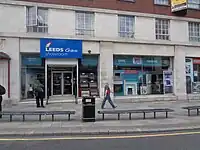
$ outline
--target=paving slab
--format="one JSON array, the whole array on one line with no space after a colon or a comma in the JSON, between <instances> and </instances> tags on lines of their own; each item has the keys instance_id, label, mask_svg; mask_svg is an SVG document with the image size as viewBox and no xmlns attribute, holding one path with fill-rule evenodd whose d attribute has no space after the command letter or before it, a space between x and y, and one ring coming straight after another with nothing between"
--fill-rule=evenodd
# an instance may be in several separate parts
<instances>
[{"instance_id":1,"label":"paving slab","mask_svg":"<svg viewBox=\"0 0 200 150\"><path fill-rule=\"evenodd\" d=\"M143 120L143 114L132 114L132 120L129 119L127 114L121 116L121 120L117 120L117 115L105 115L105 121L100 120L102 116L96 113L96 122L81 122L82 108L82 104L66 103L56 103L48 105L44 108L36 108L34 103L21 103L17 105L10 108L5 108L2 110L9 111L25 111L54 110L75 110L76 114L71 116L72 120L70 121L67 120L67 116L55 116L55 120L53 123L51 120L51 116L46 116L42 117L43 121L38 121L38 116L27 116L25 122L22 122L22 117L18 116L13 116L13 122L9 122L9 116L4 116L0 121L0 136L7 136L5 135L15 136L13 135L20 136L59 135L82 135L105 134L125 134L147 132L155 132L181 130L189 130L200 129L200 116L195 116L187 117L187 111L180 108L184 106L195 105L200 105L200 101L168 101L164 102L160 101L160 102L121 103L117 103L118 106L117 109L127 109L150 108L170 108L175 110L175 112L170 113L168 118L166 120L164 113L158 113L158 119L153 119L153 114L147 114L148 119ZM97 102L96 106L96 110L100 109L100 102ZM106 108L111 109L107 103ZM196 114L195 110L192 114Z\"/></svg>"}]
</instances>

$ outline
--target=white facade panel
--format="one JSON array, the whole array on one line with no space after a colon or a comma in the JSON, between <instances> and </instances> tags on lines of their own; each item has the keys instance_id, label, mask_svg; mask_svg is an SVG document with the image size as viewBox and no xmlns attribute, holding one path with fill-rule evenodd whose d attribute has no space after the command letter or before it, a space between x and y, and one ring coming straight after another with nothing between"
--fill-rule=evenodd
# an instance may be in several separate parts
<instances>
[{"instance_id":1,"label":"white facade panel","mask_svg":"<svg viewBox=\"0 0 200 150\"><path fill-rule=\"evenodd\" d=\"M83 45L83 53L88 54L89 49L91 52L91 54L99 54L100 53L99 46L99 42L85 42L84 40Z\"/></svg>"},{"instance_id":2,"label":"white facade panel","mask_svg":"<svg viewBox=\"0 0 200 150\"><path fill-rule=\"evenodd\" d=\"M4 52L9 55L11 59L10 62L10 98L13 100L19 100L20 98L20 63L19 54L20 56L19 49L19 39L17 38L6 38L5 41L5 45L3 49L2 48L3 52ZM8 63L4 64L4 76L7 75L8 75L6 69L7 67L8 69ZM6 94L5 101L8 98ZM4 79L5 82L8 79Z\"/></svg>"},{"instance_id":3,"label":"white facade panel","mask_svg":"<svg viewBox=\"0 0 200 150\"><path fill-rule=\"evenodd\" d=\"M200 47L186 47L182 49L185 53L186 57L200 57Z\"/></svg>"},{"instance_id":4,"label":"white facade panel","mask_svg":"<svg viewBox=\"0 0 200 150\"><path fill-rule=\"evenodd\" d=\"M154 18L140 17L136 17L135 20L135 39L146 40L155 40L155 20Z\"/></svg>"},{"instance_id":5,"label":"white facade panel","mask_svg":"<svg viewBox=\"0 0 200 150\"><path fill-rule=\"evenodd\" d=\"M188 37L188 23L184 21L181 21L171 20L170 27L170 40L176 42L187 42L189 38Z\"/></svg>"},{"instance_id":6,"label":"white facade panel","mask_svg":"<svg viewBox=\"0 0 200 150\"><path fill-rule=\"evenodd\" d=\"M56 35L61 35L70 36L75 35L75 13L74 11L62 10L53 9L49 9L49 21L48 19L49 27L49 34Z\"/></svg>"},{"instance_id":7,"label":"white facade panel","mask_svg":"<svg viewBox=\"0 0 200 150\"><path fill-rule=\"evenodd\" d=\"M140 44L127 44L118 43L114 44L114 54L135 55L147 55L151 56L149 55L158 56L174 56L174 46L170 46L156 45Z\"/></svg>"},{"instance_id":8,"label":"white facade panel","mask_svg":"<svg viewBox=\"0 0 200 150\"><path fill-rule=\"evenodd\" d=\"M26 32L26 18L25 7L21 6L9 5L4 5L0 4L0 23L1 21L0 28L0 32L17 32Z\"/></svg>"},{"instance_id":9,"label":"white facade panel","mask_svg":"<svg viewBox=\"0 0 200 150\"><path fill-rule=\"evenodd\" d=\"M21 39L20 42L20 52L31 53L39 53L40 51L40 40L38 39Z\"/></svg>"},{"instance_id":10,"label":"white facade panel","mask_svg":"<svg viewBox=\"0 0 200 150\"><path fill-rule=\"evenodd\" d=\"M119 37L118 36L118 16L114 14L107 14L99 13L95 13L95 36L98 37L115 38Z\"/></svg>"},{"instance_id":11,"label":"white facade panel","mask_svg":"<svg viewBox=\"0 0 200 150\"><path fill-rule=\"evenodd\" d=\"M8 91L8 61L6 60L0 60L0 85L3 85L5 87L6 91ZM5 93L7 94L3 95L3 98L7 98L8 96L8 92Z\"/></svg>"}]
</instances>

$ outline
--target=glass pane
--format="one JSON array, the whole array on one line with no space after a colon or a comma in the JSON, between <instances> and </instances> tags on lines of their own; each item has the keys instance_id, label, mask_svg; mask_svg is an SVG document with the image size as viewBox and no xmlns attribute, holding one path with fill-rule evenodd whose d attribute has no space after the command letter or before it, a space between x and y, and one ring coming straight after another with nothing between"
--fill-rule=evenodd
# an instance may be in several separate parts
<instances>
[{"instance_id":1,"label":"glass pane","mask_svg":"<svg viewBox=\"0 0 200 150\"><path fill-rule=\"evenodd\" d=\"M63 88L64 91L64 94L72 94L72 74L70 73L63 73L63 81L64 87L63 85L64 90Z\"/></svg>"},{"instance_id":2,"label":"glass pane","mask_svg":"<svg viewBox=\"0 0 200 150\"><path fill-rule=\"evenodd\" d=\"M62 89L61 91L62 85L62 73L53 73L53 95L61 95L62 93Z\"/></svg>"}]
</instances>

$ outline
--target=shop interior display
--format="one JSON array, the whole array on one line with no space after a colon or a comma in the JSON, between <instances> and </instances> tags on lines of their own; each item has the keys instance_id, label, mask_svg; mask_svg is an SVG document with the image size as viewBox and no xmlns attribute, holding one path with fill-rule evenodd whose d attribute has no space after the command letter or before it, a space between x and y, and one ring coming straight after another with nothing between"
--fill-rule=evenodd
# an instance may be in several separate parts
<instances>
[{"instance_id":1,"label":"shop interior display","mask_svg":"<svg viewBox=\"0 0 200 150\"><path fill-rule=\"evenodd\" d=\"M97 79L97 75L93 72L81 72L80 75L80 90L81 96L98 96L98 88Z\"/></svg>"}]
</instances>

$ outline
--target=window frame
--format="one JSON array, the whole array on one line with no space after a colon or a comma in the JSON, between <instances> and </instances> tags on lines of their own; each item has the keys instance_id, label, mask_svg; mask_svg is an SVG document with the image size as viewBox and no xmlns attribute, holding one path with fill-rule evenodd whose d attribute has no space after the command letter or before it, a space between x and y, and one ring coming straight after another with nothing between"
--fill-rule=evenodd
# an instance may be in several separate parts
<instances>
[{"instance_id":1,"label":"window frame","mask_svg":"<svg viewBox=\"0 0 200 150\"><path fill-rule=\"evenodd\" d=\"M49 29L48 20L48 9L46 8L35 6L26 6L26 28L28 33L48 33L48 27ZM45 25L40 25L38 24L42 22L39 21L39 15L41 18L41 15L39 13L40 10L43 10L45 14L44 13L45 17L41 19L44 19L44 21L45 22L41 23ZM29 17L33 17L35 22L36 23L30 24L30 22L31 18ZM30 13L30 10L31 8L35 9L33 14L33 12Z\"/></svg>"},{"instance_id":2,"label":"window frame","mask_svg":"<svg viewBox=\"0 0 200 150\"><path fill-rule=\"evenodd\" d=\"M95 29L94 25L95 27L95 14L94 12L80 11L76 11L75 14L75 25L76 35L89 36L94 36ZM77 16L79 15L83 15L82 18L83 24L80 25L79 19L81 18L78 18L82 16ZM85 23L88 21L91 23L89 24ZM88 14L88 16L90 16L89 18L91 19L86 18ZM79 25L81 26L83 27L79 27ZM91 28L88 28L89 27Z\"/></svg>"},{"instance_id":3,"label":"window frame","mask_svg":"<svg viewBox=\"0 0 200 150\"><path fill-rule=\"evenodd\" d=\"M135 16L127 15L118 15L118 36L121 38L134 38L135 36ZM131 32L130 30L130 23L128 29L130 31L125 31L127 30L127 23L128 25L127 21L129 21L129 24L131 20L132 22L132 27L131 31L132 30ZM121 27L122 20L120 19L123 19L124 17L124 25L123 25L125 30L123 31L121 31L122 25Z\"/></svg>"},{"instance_id":4,"label":"window frame","mask_svg":"<svg viewBox=\"0 0 200 150\"><path fill-rule=\"evenodd\" d=\"M165 6L169 6L170 2L169 0L154 0L154 5L160 5ZM164 1L168 1L167 2L165 5ZM160 2L163 1L163 3Z\"/></svg>"},{"instance_id":5,"label":"window frame","mask_svg":"<svg viewBox=\"0 0 200 150\"><path fill-rule=\"evenodd\" d=\"M195 3L197 2L190 2L190 0L189 0L188 1L187 7L190 9L200 10L200 4L200 0L198 0L199 2ZM190 6L198 6L198 8L192 7ZM191 0L192 1L194 0Z\"/></svg>"},{"instance_id":6,"label":"window frame","mask_svg":"<svg viewBox=\"0 0 200 150\"><path fill-rule=\"evenodd\" d=\"M189 42L200 42L200 22L188 22L188 32L189 36L188 34L189 40ZM199 32L196 33L194 32L195 30ZM190 28L191 29L192 27L192 34L191 32ZM195 28L195 25L197 25L197 28ZM197 36L194 35L198 34L197 35ZM198 40L193 40L196 39ZM191 25L193 26L190 26Z\"/></svg>"},{"instance_id":7,"label":"window frame","mask_svg":"<svg viewBox=\"0 0 200 150\"><path fill-rule=\"evenodd\" d=\"M155 39L158 40L170 41L170 20L169 19L159 18L155 18ZM164 21L167 21L167 27L165 31L164 27L164 23L163 25ZM161 24L157 24L157 21L160 21L160 23L162 22L162 24ZM161 32L167 32L168 34L165 33L165 34ZM158 25L160 28L157 28Z\"/></svg>"}]
</instances>

